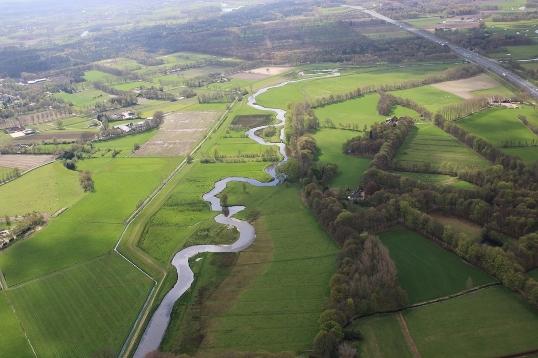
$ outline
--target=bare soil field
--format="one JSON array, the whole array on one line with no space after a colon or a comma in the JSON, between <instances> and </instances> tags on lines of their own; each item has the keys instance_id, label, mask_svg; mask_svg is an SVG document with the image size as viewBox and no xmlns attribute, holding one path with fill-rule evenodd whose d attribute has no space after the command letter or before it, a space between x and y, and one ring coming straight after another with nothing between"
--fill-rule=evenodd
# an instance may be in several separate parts
<instances>
[{"instance_id":1,"label":"bare soil field","mask_svg":"<svg viewBox=\"0 0 538 358\"><path fill-rule=\"evenodd\" d=\"M90 132L86 131L65 131L67 132L45 133L41 133L17 138L14 142L16 144L36 143L45 142L49 142L54 140L61 141L76 141L82 138L90 139L94 137L95 133Z\"/></svg>"},{"instance_id":2,"label":"bare soil field","mask_svg":"<svg viewBox=\"0 0 538 358\"><path fill-rule=\"evenodd\" d=\"M276 75L284 73L292 69L292 67L288 67L284 66L280 67L274 66L272 67L262 67L238 73L231 76L234 78L246 80L257 80L262 79Z\"/></svg>"},{"instance_id":3,"label":"bare soil field","mask_svg":"<svg viewBox=\"0 0 538 358\"><path fill-rule=\"evenodd\" d=\"M269 124L271 120L271 115L237 115L233 120L231 124L238 127L251 129L260 126Z\"/></svg>"},{"instance_id":4,"label":"bare soil field","mask_svg":"<svg viewBox=\"0 0 538 358\"><path fill-rule=\"evenodd\" d=\"M149 141L142 145L140 149L136 151L136 156L175 156L188 154L191 150L204 136L209 128L219 117L220 112L175 112L165 116L164 122L159 129L156 135Z\"/></svg>"},{"instance_id":5,"label":"bare soil field","mask_svg":"<svg viewBox=\"0 0 538 358\"><path fill-rule=\"evenodd\" d=\"M46 163L54 160L56 158L52 155L15 155L8 154L4 155L0 155L0 167L14 168L18 168L22 171L26 171Z\"/></svg>"},{"instance_id":6,"label":"bare soil field","mask_svg":"<svg viewBox=\"0 0 538 358\"><path fill-rule=\"evenodd\" d=\"M441 82L431 85L434 87L441 90L448 92L465 99L469 99L474 97L473 91L483 90L493 88L500 86L500 84L492 78L486 74L481 74L470 78L452 81Z\"/></svg>"}]
</instances>

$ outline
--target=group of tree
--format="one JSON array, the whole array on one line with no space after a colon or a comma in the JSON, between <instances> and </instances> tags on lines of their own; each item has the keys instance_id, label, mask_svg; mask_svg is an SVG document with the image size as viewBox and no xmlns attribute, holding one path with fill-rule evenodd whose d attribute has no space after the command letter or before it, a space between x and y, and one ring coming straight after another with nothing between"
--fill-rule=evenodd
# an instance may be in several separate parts
<instances>
[{"instance_id":1,"label":"group of tree","mask_svg":"<svg viewBox=\"0 0 538 358\"><path fill-rule=\"evenodd\" d=\"M518 119L530 130L537 135L538 135L538 126L533 124L529 122L526 116L522 115L518 115Z\"/></svg>"},{"instance_id":2,"label":"group of tree","mask_svg":"<svg viewBox=\"0 0 538 358\"><path fill-rule=\"evenodd\" d=\"M420 116L426 120L432 120L432 113L423 106L414 101L410 99L396 96L387 93L383 91L379 91L380 97L378 102L377 109L379 114L387 116L391 115L395 107L395 106L399 105L413 110L420 114Z\"/></svg>"},{"instance_id":3,"label":"group of tree","mask_svg":"<svg viewBox=\"0 0 538 358\"><path fill-rule=\"evenodd\" d=\"M500 98L489 99L485 97L479 97L477 98L473 98L462 101L462 102L449 105L442 107L438 112L444 119L449 120L457 120L483 110L489 107L490 101L501 100Z\"/></svg>"},{"instance_id":4,"label":"group of tree","mask_svg":"<svg viewBox=\"0 0 538 358\"><path fill-rule=\"evenodd\" d=\"M152 100L160 100L173 102L177 100L177 99L174 95L170 93L165 91L163 87L158 88L151 86L153 87L147 88L141 88L138 92L139 95L144 98Z\"/></svg>"},{"instance_id":5,"label":"group of tree","mask_svg":"<svg viewBox=\"0 0 538 358\"><path fill-rule=\"evenodd\" d=\"M88 171L81 171L79 175L79 181L81 186L85 193L86 192L94 192L95 190L94 182L91 173Z\"/></svg>"},{"instance_id":6,"label":"group of tree","mask_svg":"<svg viewBox=\"0 0 538 358\"><path fill-rule=\"evenodd\" d=\"M20 170L18 168L14 168L11 170L2 172L0 176L0 184L6 183L15 179L19 177L21 174Z\"/></svg>"}]
</instances>

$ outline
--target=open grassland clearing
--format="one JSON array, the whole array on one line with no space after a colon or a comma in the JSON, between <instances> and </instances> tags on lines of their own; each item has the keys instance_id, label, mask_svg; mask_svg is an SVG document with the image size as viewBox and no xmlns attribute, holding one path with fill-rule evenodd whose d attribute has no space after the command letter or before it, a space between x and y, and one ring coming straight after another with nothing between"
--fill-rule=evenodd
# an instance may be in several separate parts
<instances>
[{"instance_id":1,"label":"open grassland clearing","mask_svg":"<svg viewBox=\"0 0 538 358\"><path fill-rule=\"evenodd\" d=\"M353 322L353 330L361 333L363 340L358 343L360 355L362 357L376 358L397 357L406 357L411 358L412 356L403 334L399 323L396 314L389 314L385 315L376 315L362 319Z\"/></svg>"},{"instance_id":2,"label":"open grassland clearing","mask_svg":"<svg viewBox=\"0 0 538 358\"><path fill-rule=\"evenodd\" d=\"M18 316L32 343L38 356L49 357L57 356L86 357L101 353L109 352L113 355L117 355L152 285L152 281L128 262L116 254L108 254L95 260L53 274L17 287L10 288L7 293L16 310ZM9 322L5 322L3 316L0 325L3 335L16 337L17 331L11 332L7 330ZM4 309L4 302L0 301L0 311Z\"/></svg>"},{"instance_id":3,"label":"open grassland clearing","mask_svg":"<svg viewBox=\"0 0 538 358\"><path fill-rule=\"evenodd\" d=\"M412 231L398 227L380 234L380 238L384 245L389 249L390 255L397 267L399 280L402 287L407 293L409 303L417 303L440 297L446 296L487 283L493 282L492 278L482 271L463 261L456 255L443 249L424 237Z\"/></svg>"},{"instance_id":4,"label":"open grassland clearing","mask_svg":"<svg viewBox=\"0 0 538 358\"><path fill-rule=\"evenodd\" d=\"M361 180L363 172L367 169L370 163L370 159L366 158L361 158L344 154L342 149L344 142L361 134L356 132L344 130L332 129L320 129L314 136L321 153L318 159L322 162L335 163L338 167L338 175L334 178L330 184L335 187L354 189L358 186Z\"/></svg>"},{"instance_id":5,"label":"open grassland clearing","mask_svg":"<svg viewBox=\"0 0 538 358\"><path fill-rule=\"evenodd\" d=\"M113 155L121 157L127 157L132 156L136 153L135 148L142 145L150 140L157 134L157 130L153 129L148 131L132 135L128 135L114 139L96 142L93 143L93 147L97 150L94 156L111 156Z\"/></svg>"},{"instance_id":6,"label":"open grassland clearing","mask_svg":"<svg viewBox=\"0 0 538 358\"><path fill-rule=\"evenodd\" d=\"M224 306L226 309L218 315L209 315L208 332L201 346L201 353L219 352L223 350L258 351L264 350L273 352L284 351L299 352L309 347L318 329L318 319L329 294L329 280L335 269L335 257L338 251L333 241L329 239L302 203L297 188L282 186L275 188L263 188L247 187L246 192L240 183L233 183L227 191L230 204L241 204L247 206L247 211L260 211L260 219L256 222L257 236L262 245L253 247L239 254L239 261L244 254L250 259L233 268L230 278L241 281L240 277L248 277L251 270L259 271L257 277L249 279L249 283L246 287L221 284L208 303L214 309ZM225 302L227 297L234 298L233 302Z\"/></svg>"},{"instance_id":7,"label":"open grassland clearing","mask_svg":"<svg viewBox=\"0 0 538 358\"><path fill-rule=\"evenodd\" d=\"M490 56L494 58L508 60L529 60L538 58L538 45L535 44L531 45L508 46L501 52L490 53Z\"/></svg>"},{"instance_id":8,"label":"open grassland clearing","mask_svg":"<svg viewBox=\"0 0 538 358\"><path fill-rule=\"evenodd\" d=\"M232 77L236 79L251 80L258 80L277 75L280 75L290 71L294 67L288 67L284 66L280 67L272 66L274 67L261 67L245 71L232 75Z\"/></svg>"},{"instance_id":9,"label":"open grassland clearing","mask_svg":"<svg viewBox=\"0 0 538 358\"><path fill-rule=\"evenodd\" d=\"M425 183L431 184L446 185L457 188L462 189L473 189L477 187L473 184L452 176L441 174L422 173L412 172L407 172L399 171L394 174L406 177L421 181Z\"/></svg>"},{"instance_id":10,"label":"open grassland clearing","mask_svg":"<svg viewBox=\"0 0 538 358\"><path fill-rule=\"evenodd\" d=\"M55 160L55 156L49 155L23 155L15 154L17 155L4 154L0 154L0 166L8 168L16 168L23 172L37 167Z\"/></svg>"},{"instance_id":11,"label":"open grassland clearing","mask_svg":"<svg viewBox=\"0 0 538 358\"><path fill-rule=\"evenodd\" d=\"M197 143L205 136L208 130L219 117L220 112L196 112L177 112L166 115L164 119L164 123L160 126L155 135L148 141L144 143L136 153L137 156L175 156L188 154Z\"/></svg>"},{"instance_id":12,"label":"open grassland clearing","mask_svg":"<svg viewBox=\"0 0 538 358\"><path fill-rule=\"evenodd\" d=\"M22 215L33 212L38 212L50 215L63 208L70 207L83 197L84 195L79 183L79 176L77 172L66 169L61 162L57 162L44 166L0 187L0 216L13 216Z\"/></svg>"},{"instance_id":13,"label":"open grassland clearing","mask_svg":"<svg viewBox=\"0 0 538 358\"><path fill-rule=\"evenodd\" d=\"M35 129L40 132L59 132L74 131L79 132L83 130L92 131L97 131L98 125L97 120L92 119L84 117L72 116L74 117L64 118L56 121L44 123L36 125L31 125L30 127Z\"/></svg>"},{"instance_id":14,"label":"open grassland clearing","mask_svg":"<svg viewBox=\"0 0 538 358\"><path fill-rule=\"evenodd\" d=\"M518 296L503 287L497 286L483 289L438 303L428 305L405 311L404 315L411 335L423 357L445 357L449 356L466 357L482 357L503 356L538 349L538 313Z\"/></svg>"},{"instance_id":15,"label":"open grassland clearing","mask_svg":"<svg viewBox=\"0 0 538 358\"><path fill-rule=\"evenodd\" d=\"M373 124L384 120L385 116L380 115L377 110L377 104L379 100L379 95L376 93L355 99L349 100L344 102L315 109L315 114L318 118L322 127L332 127L358 130L362 131L364 128L368 128Z\"/></svg>"},{"instance_id":16,"label":"open grassland clearing","mask_svg":"<svg viewBox=\"0 0 538 358\"><path fill-rule=\"evenodd\" d=\"M432 85L423 86L409 89L394 91L391 94L414 101L423 106L430 111L435 113L440 109L445 106L458 103L462 101L462 98L453 94L439 89Z\"/></svg>"},{"instance_id":17,"label":"open grassland clearing","mask_svg":"<svg viewBox=\"0 0 538 358\"><path fill-rule=\"evenodd\" d=\"M8 357L22 357L20 358L35 357L26 338L20 322L8 298L6 291L0 291L0 317L3 317L0 321L0 329L2 333L0 336L0 347L2 347L2 354Z\"/></svg>"},{"instance_id":18,"label":"open grassland clearing","mask_svg":"<svg viewBox=\"0 0 538 358\"><path fill-rule=\"evenodd\" d=\"M435 171L448 172L453 171L459 168L484 168L489 165L488 161L481 157L472 150L447 133L432 124L418 124L410 133L396 155L395 160L398 167L418 171L430 172Z\"/></svg>"},{"instance_id":19,"label":"open grassland clearing","mask_svg":"<svg viewBox=\"0 0 538 358\"><path fill-rule=\"evenodd\" d=\"M537 147L533 146L534 147L521 147L507 148L503 148L503 152L504 152L515 157L519 157L521 160L530 165L531 165L538 161L538 152Z\"/></svg>"},{"instance_id":20,"label":"open grassland clearing","mask_svg":"<svg viewBox=\"0 0 538 358\"><path fill-rule=\"evenodd\" d=\"M317 98L348 92L357 88L367 86L372 86L402 82L412 79L419 79L446 69L451 66L448 64L422 64L397 67L385 66L341 70L341 76L293 83L283 87L274 89L257 97L257 101L267 107L276 108L285 108L288 104L305 101L311 101Z\"/></svg>"},{"instance_id":21,"label":"open grassland clearing","mask_svg":"<svg viewBox=\"0 0 538 358\"><path fill-rule=\"evenodd\" d=\"M438 89L455 95L464 99L475 98L474 91L485 90L495 88L501 85L487 74L481 74L476 76L464 79L459 80L442 82L431 85Z\"/></svg>"},{"instance_id":22,"label":"open grassland clearing","mask_svg":"<svg viewBox=\"0 0 538 358\"><path fill-rule=\"evenodd\" d=\"M104 72L96 70L89 70L91 71L86 71L84 74L84 78L86 82L94 82L111 83L118 82L120 79L116 76L109 73Z\"/></svg>"},{"instance_id":23,"label":"open grassland clearing","mask_svg":"<svg viewBox=\"0 0 538 358\"><path fill-rule=\"evenodd\" d=\"M121 233L126 219L135 210L136 206L162 182L177 164L179 159L167 158L101 158L78 161L78 169L91 171L95 185L95 192L88 194L60 216L51 220L47 226L27 240L20 241L0 254L0 267L7 281L11 285L34 279L48 273L68 267L103 254L111 249Z\"/></svg>"},{"instance_id":24,"label":"open grassland clearing","mask_svg":"<svg viewBox=\"0 0 538 358\"><path fill-rule=\"evenodd\" d=\"M54 96L62 100L67 103L72 104L76 109L80 110L84 110L89 108L93 106L97 103L103 102L107 101L110 97L107 93L94 89L88 89L73 93L69 93L63 92L55 93Z\"/></svg>"},{"instance_id":25,"label":"open grassland clearing","mask_svg":"<svg viewBox=\"0 0 538 358\"><path fill-rule=\"evenodd\" d=\"M428 214L443 224L452 227L456 232L461 232L471 237L479 240L482 237L481 232L482 228L478 225L470 221L455 217L447 216L437 212L433 212Z\"/></svg>"}]
</instances>

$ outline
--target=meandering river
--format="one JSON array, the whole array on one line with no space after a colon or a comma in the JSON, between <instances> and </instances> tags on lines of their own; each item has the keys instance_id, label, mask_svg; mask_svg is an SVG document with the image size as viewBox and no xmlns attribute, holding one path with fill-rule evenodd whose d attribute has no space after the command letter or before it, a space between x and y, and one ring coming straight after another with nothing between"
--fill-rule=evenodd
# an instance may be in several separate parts
<instances>
[{"instance_id":1,"label":"meandering river","mask_svg":"<svg viewBox=\"0 0 538 358\"><path fill-rule=\"evenodd\" d=\"M254 242L256 235L254 227L249 222L233 218L235 214L245 209L245 206L234 206L229 208L229 215L220 214L215 217L216 222L225 225L235 227L239 233L239 237L232 245L199 245L188 247L176 253L171 264L176 268L178 276L176 284L166 295L154 313L145 331L134 355L135 358L144 358L146 354L158 350L170 321L173 307L175 303L191 286L194 280L194 275L188 263L190 258L203 253L224 253L239 252L247 248ZM262 145L278 146L282 158L281 162L272 165L265 170L273 179L265 183L254 179L243 177L228 177L216 182L212 190L203 195L203 199L209 203L212 211L221 212L222 208L220 200L218 196L230 182L242 182L261 187L278 186L281 182L281 178L277 177L276 166L289 160L286 152L284 127L286 111L282 109L264 107L256 103L256 97L272 89L285 86L291 83L327 77L340 76L336 70L332 70L323 76L314 77L288 81L272 86L262 88L248 98L248 105L256 109L273 112L276 114L277 124L257 127L246 132L249 138ZM280 136L281 142L276 143L268 142L256 134L269 126L281 127Z\"/></svg>"}]
</instances>

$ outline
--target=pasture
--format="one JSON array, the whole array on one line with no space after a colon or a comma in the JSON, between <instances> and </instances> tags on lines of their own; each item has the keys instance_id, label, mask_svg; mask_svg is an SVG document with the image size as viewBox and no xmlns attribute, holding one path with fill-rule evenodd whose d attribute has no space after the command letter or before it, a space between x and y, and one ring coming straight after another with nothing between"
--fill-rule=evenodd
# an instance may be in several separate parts
<instances>
[{"instance_id":1,"label":"pasture","mask_svg":"<svg viewBox=\"0 0 538 358\"><path fill-rule=\"evenodd\" d=\"M376 315L358 320L353 322L352 326L353 330L361 333L363 340L358 344L360 357L384 358L387 357L406 357L411 358L412 355L406 342L399 323L395 314L389 314L385 315Z\"/></svg>"},{"instance_id":2,"label":"pasture","mask_svg":"<svg viewBox=\"0 0 538 358\"><path fill-rule=\"evenodd\" d=\"M51 357L55 356L84 357L108 353L117 355L152 285L152 281L120 256L115 254L108 254L95 260L55 273L8 290L7 294L15 307L21 324L27 332L38 356ZM0 322L0 327L5 328L3 318ZM3 335L7 332L2 328Z\"/></svg>"},{"instance_id":3,"label":"pasture","mask_svg":"<svg viewBox=\"0 0 538 358\"><path fill-rule=\"evenodd\" d=\"M329 280L335 269L335 259L338 249L332 240L326 235L301 201L298 189L294 187L261 188L249 187L244 191L241 185L233 184L227 192L230 204L246 204L248 210L260 210L260 219L256 221L257 240L254 246L239 254L239 261L244 255L249 258L233 268L229 278L240 283L244 277L250 278L246 284L240 284L238 289L232 285L222 284L210 298L208 304L223 308L219 315L210 315L207 333L201 347L201 354L231 349L245 351L288 351L299 352L309 347L318 329L318 319L329 294ZM256 269L257 274L254 278L249 273ZM234 299L230 302L226 302L229 297Z\"/></svg>"},{"instance_id":4,"label":"pasture","mask_svg":"<svg viewBox=\"0 0 538 358\"><path fill-rule=\"evenodd\" d=\"M322 127L330 127L334 125L337 128L353 129L362 131L365 127L369 128L372 124L380 122L384 120L385 116L380 115L377 110L377 104L379 100L379 95L375 93L340 103L318 108L314 111L319 120Z\"/></svg>"},{"instance_id":5,"label":"pasture","mask_svg":"<svg viewBox=\"0 0 538 358\"><path fill-rule=\"evenodd\" d=\"M490 90L494 88L500 87L500 84L487 74L481 74L476 76L468 78L458 80L441 82L431 85L435 88L455 95L464 99L470 99L475 97L474 93L477 91L486 90Z\"/></svg>"},{"instance_id":6,"label":"pasture","mask_svg":"<svg viewBox=\"0 0 538 358\"><path fill-rule=\"evenodd\" d=\"M152 139L156 134L157 130L153 129L142 133L120 137L118 138L104 141L94 142L93 146L97 149L95 156L111 156L114 151L116 151L118 156L123 157L127 157L131 156L137 152L134 152L134 145L142 145Z\"/></svg>"},{"instance_id":7,"label":"pasture","mask_svg":"<svg viewBox=\"0 0 538 358\"><path fill-rule=\"evenodd\" d=\"M353 69L347 69L343 71L341 76L300 82L294 83L284 87L274 89L258 97L257 101L267 107L273 107L284 108L291 103L313 100L317 98L328 96L332 94L344 93L360 87L378 85L401 82L412 79L423 78L434 73L447 69L451 65L447 64L425 64L421 65L412 65L399 67L383 66Z\"/></svg>"},{"instance_id":8,"label":"pasture","mask_svg":"<svg viewBox=\"0 0 538 358\"><path fill-rule=\"evenodd\" d=\"M382 243L389 249L390 255L397 267L399 280L402 287L407 293L409 303L417 303L440 297L447 296L473 287L492 282L492 278L485 273L463 261L456 255L438 246L433 242L414 232L400 227L396 227L379 235Z\"/></svg>"},{"instance_id":9,"label":"pasture","mask_svg":"<svg viewBox=\"0 0 538 358\"><path fill-rule=\"evenodd\" d=\"M398 167L404 169L413 169L413 171L436 172L452 172L459 168L484 168L489 165L488 161L484 159L472 150L461 143L456 139L439 128L432 124L426 123L416 125L408 136L395 157L395 162Z\"/></svg>"},{"instance_id":10,"label":"pasture","mask_svg":"<svg viewBox=\"0 0 538 358\"><path fill-rule=\"evenodd\" d=\"M121 233L126 219L135 209L138 204L158 186L178 163L178 159L154 158L102 158L78 161L78 169L91 171L95 185L95 192L87 194L67 211L50 221L47 226L28 240L20 241L0 254L0 267L9 285L18 284L85 261L103 254L111 249ZM78 174L76 176L78 186Z\"/></svg>"},{"instance_id":11,"label":"pasture","mask_svg":"<svg viewBox=\"0 0 538 358\"><path fill-rule=\"evenodd\" d=\"M84 78L86 82L96 82L109 83L116 82L120 79L117 76L104 72L96 70L89 70L91 71L86 71L84 74Z\"/></svg>"},{"instance_id":12,"label":"pasture","mask_svg":"<svg viewBox=\"0 0 538 358\"><path fill-rule=\"evenodd\" d=\"M24 335L21 325L5 291L0 291L0 317L3 317L0 321L0 330L3 334L0 334L0 347L2 347L2 353L9 357L19 357L24 358L35 357L28 342Z\"/></svg>"},{"instance_id":13,"label":"pasture","mask_svg":"<svg viewBox=\"0 0 538 358\"><path fill-rule=\"evenodd\" d=\"M0 187L0 216L13 216L26 214L34 211L51 215L62 208L70 207L80 200L84 195L79 183L79 173L66 169L60 161L44 166L24 175L19 178Z\"/></svg>"},{"instance_id":14,"label":"pasture","mask_svg":"<svg viewBox=\"0 0 538 358\"><path fill-rule=\"evenodd\" d=\"M482 227L470 221L465 220L460 218L443 215L442 213L433 212L428 214L444 225L452 227L456 232L461 232L472 238L479 240L481 239L481 235Z\"/></svg>"},{"instance_id":15,"label":"pasture","mask_svg":"<svg viewBox=\"0 0 538 358\"><path fill-rule=\"evenodd\" d=\"M441 174L422 173L412 172L407 172L399 171L394 173L401 176L410 178L421 181L428 184L441 185L445 185L450 186L461 189L473 189L477 187L473 184L452 176Z\"/></svg>"},{"instance_id":16,"label":"pasture","mask_svg":"<svg viewBox=\"0 0 538 358\"><path fill-rule=\"evenodd\" d=\"M437 88L431 85L390 92L392 95L412 100L423 106L431 112L435 113L443 107L449 105L458 103L462 101L462 98L453 94Z\"/></svg>"},{"instance_id":17,"label":"pasture","mask_svg":"<svg viewBox=\"0 0 538 358\"><path fill-rule=\"evenodd\" d=\"M405 311L404 315L411 334L422 356L427 357L482 357L503 356L538 349L538 313L519 297L504 287L497 286L487 288L449 300Z\"/></svg>"},{"instance_id":18,"label":"pasture","mask_svg":"<svg viewBox=\"0 0 538 358\"><path fill-rule=\"evenodd\" d=\"M322 162L335 163L338 167L338 175L334 178L330 184L335 187L355 189L359 184L361 180L363 172L367 169L370 163L370 159L351 156L344 154L342 148L343 144L348 140L361 134L353 131L333 129L320 129L314 136L321 153L318 159Z\"/></svg>"},{"instance_id":19,"label":"pasture","mask_svg":"<svg viewBox=\"0 0 538 358\"><path fill-rule=\"evenodd\" d=\"M73 93L69 93L63 92L55 93L54 96L60 99L69 104L72 104L75 108L79 110L83 110L95 105L96 103L103 102L107 101L110 97L107 93L94 89L87 89L79 92Z\"/></svg>"}]
</instances>

